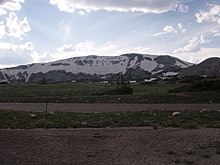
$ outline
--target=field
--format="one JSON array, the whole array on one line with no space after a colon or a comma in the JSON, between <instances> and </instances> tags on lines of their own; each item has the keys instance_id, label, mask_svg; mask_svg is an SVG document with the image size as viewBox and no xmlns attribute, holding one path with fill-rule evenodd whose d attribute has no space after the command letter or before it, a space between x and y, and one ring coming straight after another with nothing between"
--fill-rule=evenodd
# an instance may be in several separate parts
<instances>
[{"instance_id":1,"label":"field","mask_svg":"<svg viewBox=\"0 0 220 165\"><path fill-rule=\"evenodd\" d=\"M116 90L122 87L116 85L96 83L67 83L63 84L0 84L0 102L35 102L44 103L42 102L55 103L211 103L220 103L220 92L215 90L197 91L175 91L186 84L176 83L178 84L168 84L164 83L154 84L142 84L138 83L129 85L133 90L133 94L109 94L109 91Z\"/></svg>"},{"instance_id":2,"label":"field","mask_svg":"<svg viewBox=\"0 0 220 165\"><path fill-rule=\"evenodd\" d=\"M215 81L199 82L199 85L178 83L174 84L170 84L163 82L156 84L152 84L138 83L120 86L115 84L89 83L42 84L0 84L0 101L3 102L36 103L117 103L121 103L139 103L140 105L154 103L154 104L161 103L175 104L182 103L202 103L207 104L220 103L219 80ZM36 117L30 119L30 112L26 109L20 112L10 111L0 111L0 128L64 128L95 127L108 127L115 126L119 127L136 126L148 126L177 127L220 127L219 122L220 120L218 111L211 111L204 114L199 113L199 111L189 111L192 109L183 110L184 114L177 118L170 118L170 115L174 112L170 109L159 111L151 109L141 109L148 111L142 112L126 112L126 110L119 112L108 111L106 114L104 110L98 111L102 113L65 113L65 108L63 112L56 112L52 109L52 115L47 112L35 112Z\"/></svg>"},{"instance_id":3,"label":"field","mask_svg":"<svg viewBox=\"0 0 220 165\"><path fill-rule=\"evenodd\" d=\"M167 164L172 165L178 164L191 165L196 164L205 165L207 164L218 165L220 160L219 153L220 155L220 113L218 107L220 100L220 93L218 88L208 88L204 87L195 89L189 84L167 84L163 82L158 84L131 84L124 87L116 85L95 83L77 83L55 84L0 84L0 103L18 105L25 103L44 105L41 112L28 110L28 106L23 110L16 111L8 110L0 110L0 164L89 164L119 164L123 165L136 164L142 165L146 164L155 165ZM50 110L45 110L45 105L56 105L59 103L95 103L93 109L98 105L108 105L99 103L109 103L120 108L120 105L132 106L140 105L146 107L146 105L161 103L169 103L166 105L177 105L177 107L183 103L201 103L193 105L200 105L216 105L218 109L212 110L208 109L201 112L201 108L196 110L180 110L180 114L176 116L172 116L174 110L168 109L157 110L153 109L142 109L146 111L129 111L126 109L120 112L112 111L105 112L105 110L98 111L88 111L91 113L73 112L61 112L48 108ZM77 106L81 104L73 104Z\"/></svg>"},{"instance_id":4,"label":"field","mask_svg":"<svg viewBox=\"0 0 220 165\"><path fill-rule=\"evenodd\" d=\"M216 128L220 128L220 111L206 111L202 112L198 111L181 111L180 115L172 117L173 111L168 111L152 110L137 112L122 112L88 113L60 112L27 112L5 111L0 111L0 128L22 129L45 128L94 128L117 127L138 127L151 126L156 129L163 127L172 127L191 128L195 129L201 127Z\"/></svg>"}]
</instances>

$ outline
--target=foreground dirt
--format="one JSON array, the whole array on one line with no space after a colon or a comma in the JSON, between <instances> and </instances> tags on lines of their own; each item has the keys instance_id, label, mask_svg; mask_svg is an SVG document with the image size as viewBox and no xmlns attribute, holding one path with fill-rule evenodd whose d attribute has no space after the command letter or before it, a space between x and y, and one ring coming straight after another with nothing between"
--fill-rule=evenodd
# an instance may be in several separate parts
<instances>
[{"instance_id":1,"label":"foreground dirt","mask_svg":"<svg viewBox=\"0 0 220 165\"><path fill-rule=\"evenodd\" d=\"M0 130L0 165L33 164L60 164L93 165L147 165L161 165L184 164L213 165L219 165L220 159L219 147L220 141L220 129L212 129L202 128L194 130L174 128L167 129L137 128L107 128L103 129L78 129L58 130L54 129L48 130L39 129L31 130Z\"/></svg>"},{"instance_id":2,"label":"foreground dirt","mask_svg":"<svg viewBox=\"0 0 220 165\"><path fill-rule=\"evenodd\" d=\"M179 110L177 111L184 110L199 110L203 109L214 110L220 110L220 104L96 104L76 103L48 103L46 106L46 103L0 103L0 109L7 110L24 111L41 112L46 110L47 108L47 111L53 111L74 112L106 112L127 111L134 111L153 110L151 109L158 110Z\"/></svg>"}]
</instances>

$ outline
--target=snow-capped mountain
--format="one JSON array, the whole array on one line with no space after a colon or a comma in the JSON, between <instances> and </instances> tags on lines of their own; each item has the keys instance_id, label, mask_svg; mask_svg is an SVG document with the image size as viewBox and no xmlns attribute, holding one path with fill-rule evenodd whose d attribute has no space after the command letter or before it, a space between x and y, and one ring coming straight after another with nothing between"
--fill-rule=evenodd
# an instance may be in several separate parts
<instances>
[{"instance_id":1,"label":"snow-capped mountain","mask_svg":"<svg viewBox=\"0 0 220 165\"><path fill-rule=\"evenodd\" d=\"M118 75L121 73L126 80L142 80L160 76L161 77L165 77L171 75L177 75L182 68L186 68L192 65L192 64L181 60L177 58L166 55L160 56L144 54L124 54L119 56L97 56L75 57L71 58L48 63L38 63L25 65L21 65L16 67L1 69L0 72L0 81L19 82L38 82L44 79L48 82L55 82L78 81L96 81L113 80L117 79Z\"/></svg>"}]
</instances>

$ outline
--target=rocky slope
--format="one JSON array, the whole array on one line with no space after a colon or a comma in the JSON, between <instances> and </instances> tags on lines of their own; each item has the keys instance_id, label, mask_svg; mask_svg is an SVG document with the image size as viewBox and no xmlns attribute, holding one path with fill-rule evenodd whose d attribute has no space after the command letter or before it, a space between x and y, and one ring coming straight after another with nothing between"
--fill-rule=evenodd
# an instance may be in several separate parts
<instances>
[{"instance_id":1,"label":"rocky slope","mask_svg":"<svg viewBox=\"0 0 220 165\"><path fill-rule=\"evenodd\" d=\"M161 56L150 55L144 54L126 54L119 56L97 56L75 57L71 58L48 63L40 63L17 66L17 67L1 69L0 72L0 81L19 82L40 82L43 78L48 82L56 82L79 81L94 81L92 82L103 81L116 80L121 73L126 80L134 80L141 81L145 79L149 79L153 77L165 77L171 75L177 75L182 68L186 68L192 65L192 64L170 56L165 55Z\"/></svg>"},{"instance_id":2,"label":"rocky slope","mask_svg":"<svg viewBox=\"0 0 220 165\"><path fill-rule=\"evenodd\" d=\"M210 59L205 60L199 64L198 65L194 65L180 71L178 78L191 77L202 77L200 76L207 77L220 77L220 58L214 57L212 58L208 58Z\"/></svg>"}]
</instances>

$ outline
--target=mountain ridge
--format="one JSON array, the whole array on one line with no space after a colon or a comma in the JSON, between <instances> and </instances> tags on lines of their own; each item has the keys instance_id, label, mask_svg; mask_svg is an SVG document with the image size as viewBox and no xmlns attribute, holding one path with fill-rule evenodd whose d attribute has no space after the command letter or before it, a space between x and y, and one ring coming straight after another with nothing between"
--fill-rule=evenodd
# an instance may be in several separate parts
<instances>
[{"instance_id":1,"label":"mountain ridge","mask_svg":"<svg viewBox=\"0 0 220 165\"><path fill-rule=\"evenodd\" d=\"M116 79L116 75L121 74L128 80L140 80L149 79L153 77L165 77L171 75L177 75L182 68L186 68L192 65L192 64L172 56L166 55L157 56L157 55L142 54L132 53L124 54L118 56L99 56L93 55L78 57L74 57L66 59L60 60L55 61L47 63L36 63L24 65L20 65L16 67L0 69L0 81L19 82L38 82L45 78L49 82L55 82L78 81L99 81L108 80L108 81Z\"/></svg>"}]
</instances>

